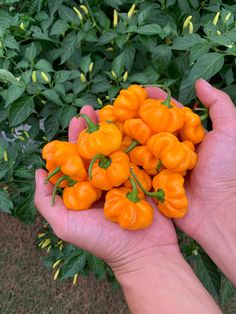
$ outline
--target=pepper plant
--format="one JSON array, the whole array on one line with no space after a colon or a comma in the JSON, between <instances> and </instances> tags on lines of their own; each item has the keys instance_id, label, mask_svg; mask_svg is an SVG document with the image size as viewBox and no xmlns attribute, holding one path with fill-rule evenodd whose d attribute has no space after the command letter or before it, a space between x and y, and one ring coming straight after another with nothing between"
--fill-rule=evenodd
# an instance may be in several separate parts
<instances>
[{"instance_id":1,"label":"pepper plant","mask_svg":"<svg viewBox=\"0 0 236 314\"><path fill-rule=\"evenodd\" d=\"M78 113L83 105L90 104L97 109L111 102L121 88L125 88L133 83L146 85L151 84L164 84L170 88L174 97L178 98L184 105L191 106L196 102L194 83L197 78L202 77L210 81L217 87L226 91L236 103L235 75L236 37L235 15L236 11L235 1L211 0L207 1L185 0L134 1L117 0L87 0L32 0L5 0L0 2L0 189L0 209L20 219L26 224L33 224L37 213L33 200L34 190L34 169L45 166L40 156L41 149L45 143L53 139L66 139L69 120ZM99 278L106 277L115 284L115 280L111 270L104 262L84 251L58 239L48 225L43 227L36 242L38 246L47 250L46 265L56 270L54 276L61 279L72 278L75 282L79 273L86 275L90 270ZM179 239L182 252L193 267L199 278L215 299L225 303L234 292L234 288L219 271L216 266L197 244L180 232ZM210 128L210 123L206 123L205 127Z\"/></svg>"}]
</instances>

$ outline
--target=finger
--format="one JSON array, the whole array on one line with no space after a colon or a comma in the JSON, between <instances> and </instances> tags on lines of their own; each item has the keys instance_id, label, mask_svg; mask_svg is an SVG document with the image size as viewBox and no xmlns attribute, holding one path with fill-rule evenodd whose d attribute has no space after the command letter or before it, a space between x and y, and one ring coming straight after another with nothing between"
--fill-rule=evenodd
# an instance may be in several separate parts
<instances>
[{"instance_id":1,"label":"finger","mask_svg":"<svg viewBox=\"0 0 236 314\"><path fill-rule=\"evenodd\" d=\"M75 117L73 117L71 121L70 121L68 134L69 142L74 143L78 142L77 141L78 136L86 127L84 119Z\"/></svg>"},{"instance_id":2,"label":"finger","mask_svg":"<svg viewBox=\"0 0 236 314\"><path fill-rule=\"evenodd\" d=\"M67 217L67 210L64 205L62 200L58 195L54 205L51 204L53 188L53 185L50 183L45 184L44 181L47 176L47 172L42 169L38 169L35 174L36 183L36 187L34 201L36 206L38 210L42 215L49 223L52 227L55 233L62 239L66 233L65 226L68 224L66 223Z\"/></svg>"},{"instance_id":3,"label":"finger","mask_svg":"<svg viewBox=\"0 0 236 314\"><path fill-rule=\"evenodd\" d=\"M206 81L202 79L198 79L195 84L196 93L198 97L201 101L209 110L210 116L213 123L213 128L218 130L229 131L236 130L236 110L234 105L229 96L224 92L217 89L212 86Z\"/></svg>"},{"instance_id":4,"label":"finger","mask_svg":"<svg viewBox=\"0 0 236 314\"><path fill-rule=\"evenodd\" d=\"M81 114L85 114L88 115L91 120L95 123L99 122L97 121L97 117L96 115L93 107L89 105L84 105L86 106L83 106L80 112Z\"/></svg>"},{"instance_id":5,"label":"finger","mask_svg":"<svg viewBox=\"0 0 236 314\"><path fill-rule=\"evenodd\" d=\"M167 95L167 93L163 90L161 88L155 87L147 87L145 88L148 93L148 97L150 98L159 99L166 99ZM172 101L179 107L183 107L183 105L179 102L173 98L171 98L171 102Z\"/></svg>"}]
</instances>

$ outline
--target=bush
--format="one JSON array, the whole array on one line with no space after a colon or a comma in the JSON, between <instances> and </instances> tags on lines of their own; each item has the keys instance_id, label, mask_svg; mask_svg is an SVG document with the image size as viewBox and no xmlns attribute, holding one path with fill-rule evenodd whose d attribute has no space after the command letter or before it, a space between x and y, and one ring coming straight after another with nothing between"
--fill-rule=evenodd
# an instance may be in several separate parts
<instances>
[{"instance_id":1,"label":"bush","mask_svg":"<svg viewBox=\"0 0 236 314\"><path fill-rule=\"evenodd\" d=\"M236 9L235 2L183 0L138 1L132 8L132 1L98 0L81 1L63 0L36 0L32 1L6 0L0 3L0 95L1 99L0 116L0 185L0 209L29 224L33 223L37 213L33 202L35 169L45 166L39 154L42 147L49 140L66 138L68 125L71 118L76 115L84 104L91 104L95 109L111 102L121 88L125 88L132 83L147 85L159 83L165 84L171 88L173 95L186 105L190 106L195 102L194 85L195 80L200 77L210 80L215 86L224 90L236 101L236 90L234 82L236 47L236 30L234 16ZM103 262L88 253L63 242L55 236L49 226L45 226L36 243L41 247L46 248L49 254L45 261L46 266L60 266L60 272L56 271L55 276L64 279L76 276L78 272L85 275L90 271L94 272L98 278L106 277L115 284L115 279L109 267ZM179 232L179 239L182 252L213 297L224 303L233 293L233 287L218 270L216 266L196 243Z\"/></svg>"}]
</instances>

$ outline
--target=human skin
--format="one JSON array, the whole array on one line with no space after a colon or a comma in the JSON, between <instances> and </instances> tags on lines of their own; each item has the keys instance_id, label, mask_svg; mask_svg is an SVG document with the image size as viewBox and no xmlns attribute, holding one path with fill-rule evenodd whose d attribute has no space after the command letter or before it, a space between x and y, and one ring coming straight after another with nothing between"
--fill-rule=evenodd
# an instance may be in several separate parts
<instances>
[{"instance_id":1,"label":"human skin","mask_svg":"<svg viewBox=\"0 0 236 314\"><path fill-rule=\"evenodd\" d=\"M102 211L102 203L89 210L80 212L69 211L65 208L61 198L57 196L55 206L51 206L52 184L45 185L44 180L47 174L44 170L38 170L36 174L36 187L35 202L38 209L51 225L58 236L63 239L85 249L102 258L112 267L118 280L122 286L129 306L134 313L201 313L220 313L220 311L180 254L172 221L164 217L156 210L153 224L148 229L135 232L120 229L118 225L109 222L104 219ZM175 222L186 232L200 242L202 238L207 242L207 235L196 237L202 224L207 205L211 206L211 202L216 204L212 195L204 202L201 197L194 197L201 191L201 180L207 171L204 167L208 168L209 162L217 164L217 159L209 161L209 155L204 163L201 153L207 150L207 145L219 145L217 136L212 136L208 144L209 133L199 149L199 164L203 166L194 170L186 187L190 202L189 213L186 218ZM74 118L71 122L69 130L69 140L74 142L79 134L85 127L83 120ZM200 99L210 97L209 88L204 81L198 81L196 85L196 91ZM158 89L148 88L149 96L156 97L164 96L162 91ZM86 113L96 122L96 116L91 107L87 106L82 109L82 113ZM217 231L209 216L209 227L213 229L212 233L208 231L209 235L221 240L220 236L213 234ZM212 93L211 103L202 102L209 107L216 105L213 100L215 93L222 93L214 89ZM215 129L215 121L219 120L216 113L210 109L210 113ZM196 190L190 187L193 181L192 176L197 181ZM209 186L205 184L203 196L206 198ZM229 103L228 97L226 107L236 110ZM207 253L214 255L213 245L208 243L209 248L212 248L213 253ZM226 181L223 173L221 173L222 182ZM223 247L224 241L220 241L224 251L228 250ZM215 180L204 180L213 184ZM212 185L209 190L216 190ZM220 248L217 242L217 249L219 252ZM224 190L224 185L218 190ZM227 109L224 108L223 117ZM220 222L224 223L223 216ZM210 170L207 175L212 175ZM227 136L223 141L227 142ZM223 198L223 192L219 195ZM227 240L231 237L229 233ZM215 156L211 154L211 159ZM229 124L227 115L227 124ZM218 183L220 179L218 174ZM207 228L202 230L206 232Z\"/></svg>"}]
</instances>

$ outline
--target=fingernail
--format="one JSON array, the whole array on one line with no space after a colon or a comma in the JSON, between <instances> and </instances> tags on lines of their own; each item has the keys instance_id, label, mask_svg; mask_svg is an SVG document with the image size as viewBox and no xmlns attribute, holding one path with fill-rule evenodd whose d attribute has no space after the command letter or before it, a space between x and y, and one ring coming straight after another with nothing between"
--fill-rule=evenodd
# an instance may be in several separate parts
<instances>
[{"instance_id":1,"label":"fingernail","mask_svg":"<svg viewBox=\"0 0 236 314\"><path fill-rule=\"evenodd\" d=\"M202 81L200 82L206 86L211 87L213 86L207 81L202 78L198 79L198 81Z\"/></svg>"}]
</instances>

